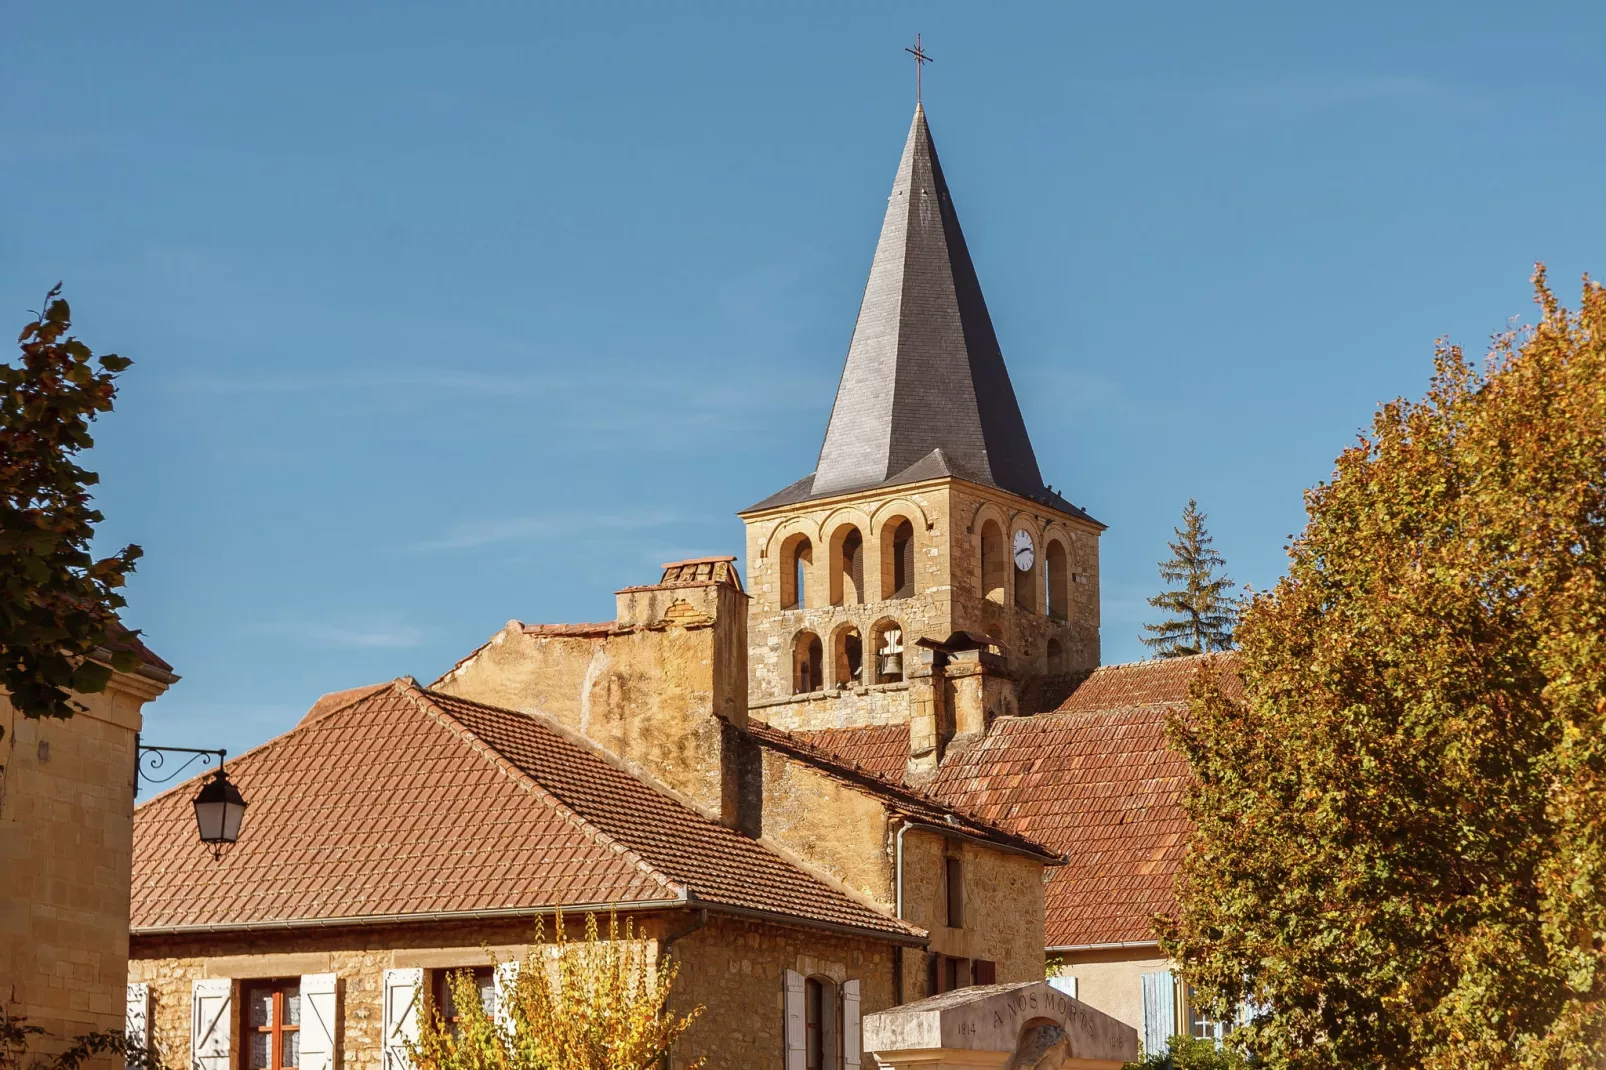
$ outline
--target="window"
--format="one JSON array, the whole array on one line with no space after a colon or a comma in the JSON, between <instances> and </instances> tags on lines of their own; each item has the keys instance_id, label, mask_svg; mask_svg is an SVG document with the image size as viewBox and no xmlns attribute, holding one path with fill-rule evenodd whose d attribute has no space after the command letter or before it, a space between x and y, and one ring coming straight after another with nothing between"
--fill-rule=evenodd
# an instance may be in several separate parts
<instances>
[{"instance_id":1,"label":"window","mask_svg":"<svg viewBox=\"0 0 1606 1070\"><path fill-rule=\"evenodd\" d=\"M946 857L945 862L947 913L947 926L954 928L962 928L964 924L964 900L962 860L957 857Z\"/></svg>"},{"instance_id":2,"label":"window","mask_svg":"<svg viewBox=\"0 0 1606 1070\"><path fill-rule=\"evenodd\" d=\"M247 1070L292 1070L299 1066L301 999L299 980L246 982L244 1037L242 1053Z\"/></svg>"},{"instance_id":3,"label":"window","mask_svg":"<svg viewBox=\"0 0 1606 1070\"><path fill-rule=\"evenodd\" d=\"M458 974L468 974L477 993L481 1005L488 1015L495 1016L497 999L493 967L488 966L434 971L432 999L443 1020L450 1025L455 1035L460 1031L463 1016L462 1009L457 1003L449 979Z\"/></svg>"},{"instance_id":4,"label":"window","mask_svg":"<svg viewBox=\"0 0 1606 1070\"><path fill-rule=\"evenodd\" d=\"M864 602L863 572L864 554L863 538L858 528L852 525L844 525L836 531L832 538L834 565L831 580L831 601L832 605L857 604Z\"/></svg>"},{"instance_id":5,"label":"window","mask_svg":"<svg viewBox=\"0 0 1606 1070\"><path fill-rule=\"evenodd\" d=\"M1052 619L1063 620L1068 616L1069 584L1068 560L1064 544L1057 539L1047 542L1044 562L1046 595L1046 612Z\"/></svg>"},{"instance_id":6,"label":"window","mask_svg":"<svg viewBox=\"0 0 1606 1070\"><path fill-rule=\"evenodd\" d=\"M841 689L858 686L863 682L863 640L857 629L849 625L838 630L835 637L834 650L835 671L833 682L836 687Z\"/></svg>"},{"instance_id":7,"label":"window","mask_svg":"<svg viewBox=\"0 0 1606 1070\"><path fill-rule=\"evenodd\" d=\"M781 609L801 609L806 607L809 569L812 563L812 546L807 537L801 534L794 534L783 543L780 559Z\"/></svg>"},{"instance_id":8,"label":"window","mask_svg":"<svg viewBox=\"0 0 1606 1070\"><path fill-rule=\"evenodd\" d=\"M980 541L981 591L983 598L1000 603L1005 603L1005 546L1001 528L995 521L989 520L983 524Z\"/></svg>"},{"instance_id":9,"label":"window","mask_svg":"<svg viewBox=\"0 0 1606 1070\"><path fill-rule=\"evenodd\" d=\"M1189 985L1186 989L1186 999L1188 1026L1188 1036L1197 1039L1207 1039L1220 1041L1227 1031L1224 1023L1208 1018L1198 1004L1193 986Z\"/></svg>"},{"instance_id":10,"label":"window","mask_svg":"<svg viewBox=\"0 0 1606 1070\"><path fill-rule=\"evenodd\" d=\"M804 631L796 636L793 647L793 694L800 694L816 692L823 690L823 650L820 638L812 632Z\"/></svg>"},{"instance_id":11,"label":"window","mask_svg":"<svg viewBox=\"0 0 1606 1070\"><path fill-rule=\"evenodd\" d=\"M840 1010L836 996L836 987L831 981L821 978L808 978L805 983L805 1065L808 1070L834 1070L838 1067L840 1024L838 1018Z\"/></svg>"},{"instance_id":12,"label":"window","mask_svg":"<svg viewBox=\"0 0 1606 1070\"><path fill-rule=\"evenodd\" d=\"M973 960L972 966L973 984L978 985L992 985L997 983L996 961L982 960Z\"/></svg>"},{"instance_id":13,"label":"window","mask_svg":"<svg viewBox=\"0 0 1606 1070\"><path fill-rule=\"evenodd\" d=\"M883 530L881 542L882 552L882 599L908 598L915 594L914 569L914 528L909 520L901 517L887 523Z\"/></svg>"},{"instance_id":14,"label":"window","mask_svg":"<svg viewBox=\"0 0 1606 1070\"><path fill-rule=\"evenodd\" d=\"M875 656L875 683L893 683L905 680L903 632L897 621L883 620L876 624L873 631Z\"/></svg>"}]
</instances>

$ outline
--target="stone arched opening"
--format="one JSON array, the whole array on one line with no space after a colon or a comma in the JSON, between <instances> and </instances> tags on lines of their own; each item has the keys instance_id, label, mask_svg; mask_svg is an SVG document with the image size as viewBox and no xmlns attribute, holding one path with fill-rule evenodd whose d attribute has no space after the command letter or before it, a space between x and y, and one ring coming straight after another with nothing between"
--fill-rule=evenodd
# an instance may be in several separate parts
<instances>
[{"instance_id":1,"label":"stone arched opening","mask_svg":"<svg viewBox=\"0 0 1606 1070\"><path fill-rule=\"evenodd\" d=\"M1006 601L1006 550L1002 528L995 520L989 519L983 523L980 534L980 570L981 594L984 598L1002 604Z\"/></svg>"},{"instance_id":2,"label":"stone arched opening","mask_svg":"<svg viewBox=\"0 0 1606 1070\"><path fill-rule=\"evenodd\" d=\"M793 694L802 694L822 691L824 686L824 668L823 645L818 635L809 631L801 631L795 637L793 645Z\"/></svg>"},{"instance_id":3,"label":"stone arched opening","mask_svg":"<svg viewBox=\"0 0 1606 1070\"><path fill-rule=\"evenodd\" d=\"M830 545L831 572L830 581L830 601L832 605L851 605L864 603L864 540L859 528L852 524L843 524L832 533Z\"/></svg>"},{"instance_id":4,"label":"stone arched opening","mask_svg":"<svg viewBox=\"0 0 1606 1070\"><path fill-rule=\"evenodd\" d=\"M833 671L832 684L839 689L861 686L865 681L863 639L857 627L851 624L844 624L833 633Z\"/></svg>"},{"instance_id":5,"label":"stone arched opening","mask_svg":"<svg viewBox=\"0 0 1606 1070\"><path fill-rule=\"evenodd\" d=\"M915 569L915 531L913 523L907 517L898 516L889 519L882 527L880 543L881 549L881 598L886 600L912 597L916 592Z\"/></svg>"},{"instance_id":6,"label":"stone arched opening","mask_svg":"<svg viewBox=\"0 0 1606 1070\"><path fill-rule=\"evenodd\" d=\"M1052 539L1047 542L1044 555L1044 574L1046 593L1045 609L1049 617L1059 620L1067 620L1068 612L1070 578L1068 568L1068 556L1064 543L1058 539Z\"/></svg>"},{"instance_id":7,"label":"stone arched opening","mask_svg":"<svg viewBox=\"0 0 1606 1070\"><path fill-rule=\"evenodd\" d=\"M806 608L810 572L812 565L813 547L808 537L802 533L795 533L786 539L782 545L779 557L780 577L780 601L782 610Z\"/></svg>"},{"instance_id":8,"label":"stone arched opening","mask_svg":"<svg viewBox=\"0 0 1606 1070\"><path fill-rule=\"evenodd\" d=\"M895 619L883 618L872 627L872 649L874 653L874 682L879 683L896 683L906 680L905 639L901 624Z\"/></svg>"}]
</instances>

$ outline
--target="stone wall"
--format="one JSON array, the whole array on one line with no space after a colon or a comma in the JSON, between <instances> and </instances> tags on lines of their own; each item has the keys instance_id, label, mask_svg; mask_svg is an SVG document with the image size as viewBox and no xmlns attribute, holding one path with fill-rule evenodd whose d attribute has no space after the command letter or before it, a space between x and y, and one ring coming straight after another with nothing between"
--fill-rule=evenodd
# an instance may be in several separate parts
<instances>
[{"instance_id":1,"label":"stone wall","mask_svg":"<svg viewBox=\"0 0 1606 1070\"><path fill-rule=\"evenodd\" d=\"M86 709L66 721L22 718L0 694L0 941L0 995L8 1011L47 1031L29 1044L33 1053L54 1055L83 1033L123 1028L128 945L136 736L142 725L142 705L161 694L174 677L117 674L105 693L80 697ZM110 1058L94 1060L96 1067L114 1065Z\"/></svg>"},{"instance_id":2,"label":"stone wall","mask_svg":"<svg viewBox=\"0 0 1606 1070\"><path fill-rule=\"evenodd\" d=\"M872 1013L894 1005L892 945L876 941L712 916L707 927L675 943L670 952L682 965L674 996L676 1007L705 1006L704 1012L674 1056L672 1065L678 1070L700 1056L707 1057L707 1070L758 1070L783 1066L784 990L783 970L827 978L837 985L848 980L860 980L861 1012Z\"/></svg>"},{"instance_id":3,"label":"stone wall","mask_svg":"<svg viewBox=\"0 0 1606 1070\"><path fill-rule=\"evenodd\" d=\"M1029 857L1009 853L923 829L913 829L904 838L904 919L931 932L930 953L968 960L984 959L997 963L997 983L1038 980L1044 977L1043 933L1045 921L1044 864ZM959 857L964 881L964 927L947 926L946 856ZM905 991L909 1000L929 995L924 957L913 953L906 964Z\"/></svg>"},{"instance_id":4,"label":"stone wall","mask_svg":"<svg viewBox=\"0 0 1606 1070\"><path fill-rule=\"evenodd\" d=\"M814 767L773 750L763 753L762 832L764 838L804 861L810 868L875 902L890 914L895 904L893 862L889 844L891 821L882 800L819 772Z\"/></svg>"},{"instance_id":5,"label":"stone wall","mask_svg":"<svg viewBox=\"0 0 1606 1070\"><path fill-rule=\"evenodd\" d=\"M915 639L925 637L940 640L961 629L992 635L1004 643L1013 677L1021 679L1092 669L1099 662L1098 526L1000 490L951 478L746 514L748 571L750 702L778 726L809 728L888 723L908 704L894 693L882 699L875 689L873 637L877 626L895 620L903 631L906 679ZM1014 530L1028 530L1036 548L1029 609L1016 606L1016 571L1006 558L1003 591L990 600L983 594L981 532L988 519L998 524L1005 554ZM838 701L803 700L774 707L794 694L794 647L804 631L820 637L825 691L848 690ZM911 597L889 599L882 577L888 568L888 532L905 517L914 528L915 589ZM1051 539L1066 548L1068 598L1063 620L1051 616L1044 609L1046 546ZM842 531L857 527L863 539L863 598L854 598L850 585L832 584ZM803 608L782 607L791 540L800 536L808 540L811 551ZM845 680L837 667L836 637L848 628L858 630L867 666L858 681ZM1058 666L1047 657L1050 639L1060 644Z\"/></svg>"},{"instance_id":6,"label":"stone wall","mask_svg":"<svg viewBox=\"0 0 1606 1070\"><path fill-rule=\"evenodd\" d=\"M749 716L785 730L806 730L906 723L909 719L909 682L905 681L844 690L824 691L756 702L749 706Z\"/></svg>"},{"instance_id":7,"label":"stone wall","mask_svg":"<svg viewBox=\"0 0 1606 1070\"><path fill-rule=\"evenodd\" d=\"M432 686L441 692L504 708L545 715L651 775L707 813L739 825L741 759L726 752L737 745L725 728L746 723L746 596L723 583L686 586L629 588L619 593L620 617L614 622L592 626L527 626L514 621Z\"/></svg>"},{"instance_id":8,"label":"stone wall","mask_svg":"<svg viewBox=\"0 0 1606 1070\"><path fill-rule=\"evenodd\" d=\"M534 924L527 919L429 926L383 926L337 931L137 938L129 977L150 983L153 995L153 1034L167 1065L187 1066L190 1056L190 995L192 982L201 978L268 979L331 972L340 976L339 1070L381 1070L382 986L385 969L411 967L440 970L526 958ZM685 911L647 916L640 927L652 956L668 952L681 966L669 1006L679 1014L701 1004L704 1011L674 1054L673 1067L683 1067L703 1055L710 1070L780 1066L784 969L841 982L858 978L866 1013L893 1005L891 945L876 940L711 915L699 926L698 914ZM582 919L570 918L570 938L578 938ZM237 1059L240 1031L232 1030Z\"/></svg>"}]
</instances>

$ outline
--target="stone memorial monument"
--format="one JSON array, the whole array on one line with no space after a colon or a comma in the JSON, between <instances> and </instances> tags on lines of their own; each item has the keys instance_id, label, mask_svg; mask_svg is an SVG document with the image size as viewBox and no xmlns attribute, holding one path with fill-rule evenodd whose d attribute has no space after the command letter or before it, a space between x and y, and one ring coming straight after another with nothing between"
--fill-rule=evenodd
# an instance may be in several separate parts
<instances>
[{"instance_id":1,"label":"stone memorial monument","mask_svg":"<svg viewBox=\"0 0 1606 1070\"><path fill-rule=\"evenodd\" d=\"M1067 1070L1118 1070L1123 1064L1138 1060L1138 1034L1133 1028L1039 981L963 988L864 1017L864 1047L883 1067L928 1070Z\"/></svg>"}]
</instances>

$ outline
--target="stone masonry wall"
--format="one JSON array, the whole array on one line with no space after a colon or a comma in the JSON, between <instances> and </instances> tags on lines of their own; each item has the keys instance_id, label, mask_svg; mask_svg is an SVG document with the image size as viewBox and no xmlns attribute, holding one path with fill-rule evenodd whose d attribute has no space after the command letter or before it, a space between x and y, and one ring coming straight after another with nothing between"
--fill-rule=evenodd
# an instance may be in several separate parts
<instances>
[{"instance_id":1,"label":"stone masonry wall","mask_svg":"<svg viewBox=\"0 0 1606 1070\"><path fill-rule=\"evenodd\" d=\"M23 719L0 694L0 935L0 998L9 1012L46 1031L29 1043L32 1054L58 1054L76 1035L123 1027L129 926L135 740L142 723L141 706L166 688L150 679L119 674L103 694L81 697L87 709L67 720ZM121 1061L103 1058L91 1062L95 1068L119 1065Z\"/></svg>"},{"instance_id":2,"label":"stone masonry wall","mask_svg":"<svg viewBox=\"0 0 1606 1070\"><path fill-rule=\"evenodd\" d=\"M1044 865L1036 860L921 830L906 833L904 847L904 919L931 932L930 952L965 959L984 959L996 962L998 983L1044 979ZM959 856L965 886L963 928L947 927L945 856ZM905 970L907 1000L927 996L924 965Z\"/></svg>"},{"instance_id":3,"label":"stone masonry wall","mask_svg":"<svg viewBox=\"0 0 1606 1070\"><path fill-rule=\"evenodd\" d=\"M861 981L861 1013L868 1014L893 1006L892 945L872 940L711 916L707 927L675 943L669 953L682 964L673 1003L679 1009L701 1004L706 1009L673 1056L672 1066L679 1070L701 1055L707 1058L707 1070L776 1070L783 1066L784 970L826 978L838 986L849 979Z\"/></svg>"},{"instance_id":4,"label":"stone masonry wall","mask_svg":"<svg viewBox=\"0 0 1606 1070\"><path fill-rule=\"evenodd\" d=\"M385 969L411 967L441 970L525 958L534 925L528 919L429 926L380 926L331 932L242 934L234 936L137 938L130 979L150 982L154 996L153 1035L167 1065L184 1066L190 1061L190 985L200 978L268 979L334 971L340 978L339 1070L382 1070L382 983ZM653 957L666 950L681 966L669 1006L679 1014L701 1004L704 1012L673 1055L673 1067L683 1067L699 1056L707 1057L709 1070L780 1067L784 969L841 981L859 978L865 1013L892 1006L891 945L875 940L710 915L699 929L695 912L686 911L648 917L641 928ZM579 936L580 919L571 919L571 938ZM237 1059L240 1029L232 1031Z\"/></svg>"},{"instance_id":5,"label":"stone masonry wall","mask_svg":"<svg viewBox=\"0 0 1606 1070\"><path fill-rule=\"evenodd\" d=\"M956 629L993 635L1005 644L1011 674L1018 679L1092 669L1099 663L1098 526L1000 490L951 479L943 480L838 497L743 517L747 525L750 703L770 723L789 728L843 727L908 720L906 695L877 688L871 675L875 626L893 619L903 628L906 679L918 638L946 639ZM911 520L915 538L915 592L908 598L884 598L885 538L899 517ZM857 527L864 541L864 601L853 600L849 586L839 585L839 597L833 600L834 547L847 526ZM825 694L793 696L794 646L804 630L821 638ZM808 539L812 552L802 609L781 607L788 540L800 535ZM1064 619L1051 618L1044 610L1047 545L1052 539L1066 549L1068 602ZM988 599L982 591L981 532L988 519L998 524L1005 562L1002 598ZM1009 543L1017 529L1030 532L1035 549L1030 609L1015 605L1016 571L1009 559ZM847 627L857 629L864 647L865 673L857 683L838 679L835 637ZM1061 665L1049 665L1048 641L1061 644Z\"/></svg>"}]
</instances>

